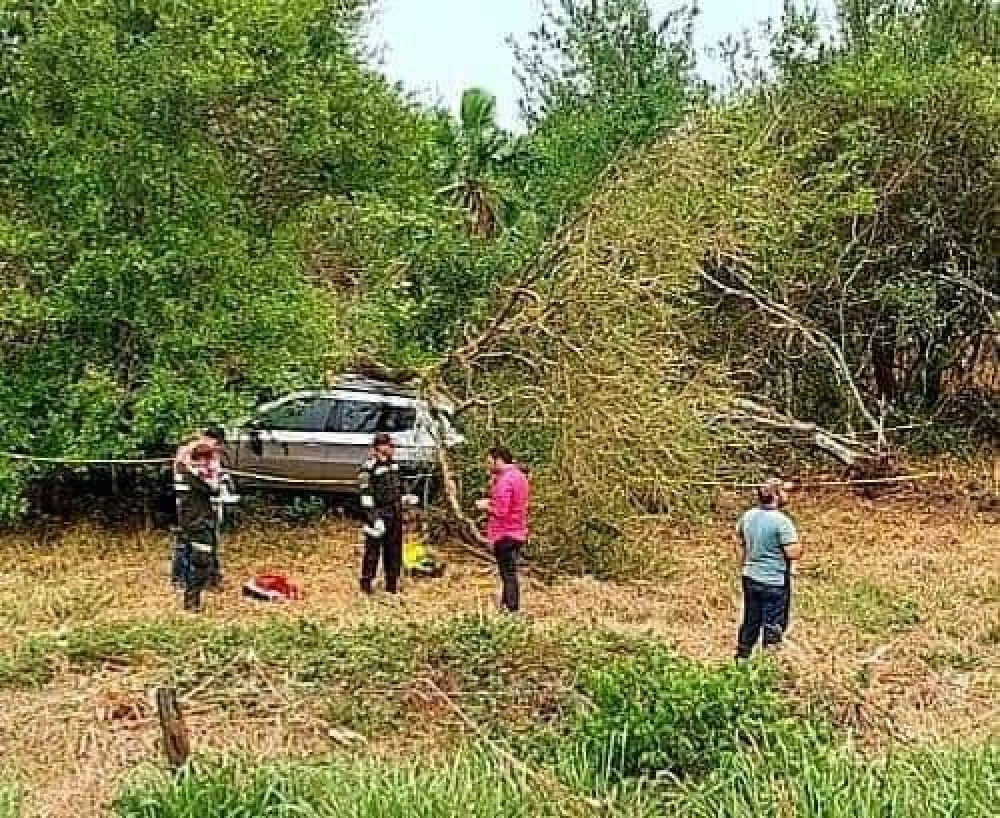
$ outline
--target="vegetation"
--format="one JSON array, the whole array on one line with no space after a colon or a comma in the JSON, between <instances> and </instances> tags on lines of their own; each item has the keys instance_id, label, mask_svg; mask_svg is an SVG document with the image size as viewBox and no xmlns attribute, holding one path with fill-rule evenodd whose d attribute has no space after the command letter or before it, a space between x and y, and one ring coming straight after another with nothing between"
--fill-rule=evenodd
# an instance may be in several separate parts
<instances>
[{"instance_id":1,"label":"vegetation","mask_svg":"<svg viewBox=\"0 0 1000 818\"><path fill-rule=\"evenodd\" d=\"M184 618L166 584L167 534L74 527L58 531L43 549L10 531L0 536L0 552L9 568L0 592L6 627L0 635L0 753L22 787L22 816L108 815L117 793L118 809L192 812L252 814L258 798L273 797L290 813L339 814L369 807L339 795L361 775L367 783L355 791L420 803L413 786L434 794L426 809L450 809L447 792L490 811L499 780L511 802L530 814L538 802L565 815L747 814L775 802L790 814L817 815L850 802L875 815L918 801L941 813L934 786L972 816L996 780L993 701L998 669L994 603L995 524L974 510L957 511L948 497L863 505L826 493L797 503L797 519L810 534L810 556L796 580L795 630L776 662L736 666L731 661L738 582L727 544L729 514L685 532L668 521L647 519L645 535L670 557L671 574L652 583L526 579L526 620L455 613L485 608L495 589L488 576L456 558L444 579L407 586L402 607L357 598L353 527L331 523L238 531L227 544L227 574L239 578L273 564L305 581L307 596L295 605L274 607L213 595L204 617ZM177 689L196 753L188 775L171 782L160 774L159 727L147 694L164 682ZM928 770L928 790L910 772Z\"/></svg>"},{"instance_id":2,"label":"vegetation","mask_svg":"<svg viewBox=\"0 0 1000 818\"><path fill-rule=\"evenodd\" d=\"M443 818L459 814L477 818L516 818L523 815L556 816L564 814L559 805L531 788L528 781L505 770L492 759L478 754L458 758L445 765L392 764L369 761L352 762L338 761L317 767L289 766L257 769L246 766L226 766L205 776L186 776L175 782L153 780L138 784L116 801L114 814L122 818L186 818L196 816L310 815L319 818L366 818L370 816Z\"/></svg>"},{"instance_id":3,"label":"vegetation","mask_svg":"<svg viewBox=\"0 0 1000 818\"><path fill-rule=\"evenodd\" d=\"M579 719L574 745L590 758L594 767L614 776L667 775L680 778L699 774L724 766L747 745L764 749L775 739L785 713L772 687L774 680L765 668L735 666L713 669L693 666L661 648L636 657L617 661L585 675L580 689L592 705Z\"/></svg>"},{"instance_id":4,"label":"vegetation","mask_svg":"<svg viewBox=\"0 0 1000 818\"><path fill-rule=\"evenodd\" d=\"M799 747L789 747L780 761L751 754L738 756L730 767L705 781L679 789L668 799L671 814L730 818L741 815L785 812L804 818L823 816L857 816L904 815L916 818L942 818L955 815L984 818L995 809L992 804L1000 770L1000 750L995 743L981 746L901 752L874 764L843 748L815 748L803 756Z\"/></svg>"},{"instance_id":5,"label":"vegetation","mask_svg":"<svg viewBox=\"0 0 1000 818\"><path fill-rule=\"evenodd\" d=\"M0 780L0 818L19 818L21 801L20 789L17 785Z\"/></svg>"},{"instance_id":6,"label":"vegetation","mask_svg":"<svg viewBox=\"0 0 1000 818\"><path fill-rule=\"evenodd\" d=\"M198 7L112 1L2 5L0 200L1 449L84 457L120 456L161 449L198 424L227 416L268 392L313 382L361 357L416 370L435 388L456 391L473 439L506 438L534 468L542 508L537 547L545 560L605 573L626 567L620 544L637 511L698 512L708 500L679 482L761 471L766 446L819 424L847 463L882 446L885 427L936 418L949 424L946 441L992 431L995 403L997 133L997 105L992 91L998 35L996 3L975 0L841 1L840 30L827 37L807 11L790 3L768 46L769 71L714 97L693 74L695 10L683 6L658 19L643 0L549 2L539 29L517 46L528 134L517 138L498 127L489 89L466 91L457 118L416 105L366 64L360 38L367 0L219 0ZM2 511L16 516L24 480L45 470L2 463Z\"/></svg>"},{"instance_id":7,"label":"vegetation","mask_svg":"<svg viewBox=\"0 0 1000 818\"><path fill-rule=\"evenodd\" d=\"M562 802L554 801L537 775L510 768L502 759L483 754L464 755L446 764L396 764L337 761L319 766L279 766L256 768L232 764L171 782L147 777L118 799L114 808L119 818L183 818L196 815L308 814L330 818L365 818L376 815L420 815L435 818L460 813L473 816L572 815L651 816L655 815L730 816L777 813L809 818L846 815L867 818L889 814L934 818L957 815L985 818L993 814L1000 759L996 746L904 753L874 766L846 750L790 749L780 766L752 754L737 757L727 769L705 781L683 786L670 793L624 790L599 800L564 791Z\"/></svg>"}]
</instances>

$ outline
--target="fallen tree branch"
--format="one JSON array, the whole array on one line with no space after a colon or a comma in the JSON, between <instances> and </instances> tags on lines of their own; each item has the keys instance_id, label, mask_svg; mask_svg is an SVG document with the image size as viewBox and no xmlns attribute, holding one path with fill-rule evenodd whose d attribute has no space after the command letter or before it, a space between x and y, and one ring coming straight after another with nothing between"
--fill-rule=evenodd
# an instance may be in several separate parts
<instances>
[{"instance_id":1,"label":"fallen tree branch","mask_svg":"<svg viewBox=\"0 0 1000 818\"><path fill-rule=\"evenodd\" d=\"M480 532L475 521L467 515L462 507L458 491L458 486L446 447L440 444L435 447L437 463L441 473L444 496L449 511L459 528L459 534L463 547L478 558L486 560L492 563L494 559L489 543Z\"/></svg>"},{"instance_id":2,"label":"fallen tree branch","mask_svg":"<svg viewBox=\"0 0 1000 818\"><path fill-rule=\"evenodd\" d=\"M830 361L835 372L845 384L854 404L870 427L878 436L880 446L885 446L883 424L868 408L844 355L842 348L827 334L797 314L787 305L776 302L755 288L747 279L734 269L730 271L741 287L735 287L725 283L710 274L703 265L700 270L701 277L712 286L724 294L751 302L767 315L779 321L779 326L799 332L810 345L823 352Z\"/></svg>"},{"instance_id":3,"label":"fallen tree branch","mask_svg":"<svg viewBox=\"0 0 1000 818\"><path fill-rule=\"evenodd\" d=\"M734 413L722 417L729 422L740 422L777 431L792 432L806 437L814 447L832 457L847 467L854 467L864 460L877 456L877 451L867 444L837 434L814 423L800 420L780 413L751 400L745 399L736 399L733 403Z\"/></svg>"}]
</instances>

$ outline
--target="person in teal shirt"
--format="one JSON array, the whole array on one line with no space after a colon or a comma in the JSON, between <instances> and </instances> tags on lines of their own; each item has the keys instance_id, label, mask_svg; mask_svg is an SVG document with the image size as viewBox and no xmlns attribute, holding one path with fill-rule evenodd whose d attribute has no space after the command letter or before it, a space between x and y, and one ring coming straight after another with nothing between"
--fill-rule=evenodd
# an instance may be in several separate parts
<instances>
[{"instance_id":1,"label":"person in teal shirt","mask_svg":"<svg viewBox=\"0 0 1000 818\"><path fill-rule=\"evenodd\" d=\"M743 618L738 635L737 658L749 658L759 641L766 650L780 645L787 627L790 604L790 564L801 557L802 551L798 534L792 521L781 509L786 499L782 482L772 478L758 488L758 505L744 514L737 524L737 534L740 546L744 608Z\"/></svg>"}]
</instances>

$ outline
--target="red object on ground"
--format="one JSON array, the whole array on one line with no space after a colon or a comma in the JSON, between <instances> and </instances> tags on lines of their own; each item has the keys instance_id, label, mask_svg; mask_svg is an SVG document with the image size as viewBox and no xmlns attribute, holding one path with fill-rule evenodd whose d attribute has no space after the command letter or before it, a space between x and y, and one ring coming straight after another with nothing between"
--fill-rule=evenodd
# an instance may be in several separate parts
<instances>
[{"instance_id":1,"label":"red object on ground","mask_svg":"<svg viewBox=\"0 0 1000 818\"><path fill-rule=\"evenodd\" d=\"M282 574L262 574L255 577L243 586L244 595L266 601L297 600L302 598L302 591L298 585Z\"/></svg>"}]
</instances>

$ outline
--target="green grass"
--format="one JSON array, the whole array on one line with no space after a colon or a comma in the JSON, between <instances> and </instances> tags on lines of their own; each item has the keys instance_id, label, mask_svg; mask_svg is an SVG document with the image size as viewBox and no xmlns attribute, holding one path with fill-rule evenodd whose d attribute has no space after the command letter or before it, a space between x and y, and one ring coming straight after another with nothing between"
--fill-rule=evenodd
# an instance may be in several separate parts
<instances>
[{"instance_id":1,"label":"green grass","mask_svg":"<svg viewBox=\"0 0 1000 818\"><path fill-rule=\"evenodd\" d=\"M568 748L557 783L550 770L538 767L529 770L486 751L469 751L439 765L361 760L339 760L316 765L221 765L173 779L152 772L136 779L114 804L115 818L254 818L265 815L280 818L420 818L545 818L549 816L588 816L610 818L650 818L663 815L690 818L739 818L769 815L808 818L993 818L1000 785L1000 747L995 744L971 748L912 751L877 763L864 760L848 749L793 741L785 747L785 754L764 759L750 750L707 777L694 781L616 782L613 778L574 774L585 763Z\"/></svg>"},{"instance_id":2,"label":"green grass","mask_svg":"<svg viewBox=\"0 0 1000 818\"><path fill-rule=\"evenodd\" d=\"M0 818L18 818L21 814L21 808L22 800L20 787L14 783L0 779Z\"/></svg>"},{"instance_id":3,"label":"green grass","mask_svg":"<svg viewBox=\"0 0 1000 818\"><path fill-rule=\"evenodd\" d=\"M841 746L815 746L803 752L801 747L791 744L783 758L761 758L747 753L735 758L732 764L697 783L679 787L666 795L665 814L695 818L738 818L761 815L793 816L802 818L992 818L996 815L1000 788L1000 744L994 743L979 747L955 749L932 748L895 755L881 761L867 761Z\"/></svg>"},{"instance_id":4,"label":"green grass","mask_svg":"<svg viewBox=\"0 0 1000 818\"><path fill-rule=\"evenodd\" d=\"M189 774L175 781L159 777L137 782L113 804L116 818L288 818L454 818L516 818L566 815L565 808L525 775L508 769L484 754L471 754L458 757L443 766L428 767L416 762L397 764L374 761L336 761L318 766L285 765L254 768L237 764L219 768L202 775Z\"/></svg>"},{"instance_id":5,"label":"green grass","mask_svg":"<svg viewBox=\"0 0 1000 818\"><path fill-rule=\"evenodd\" d=\"M829 605L835 613L845 617L855 626L871 635L883 635L907 631L922 622L919 602L915 597L895 593L869 581L862 581L838 590L829 601Z\"/></svg>"},{"instance_id":6,"label":"green grass","mask_svg":"<svg viewBox=\"0 0 1000 818\"><path fill-rule=\"evenodd\" d=\"M331 629L306 620L277 619L252 626L223 626L191 621L102 626L72 631L61 638L47 637L30 640L0 655L0 689L34 689L51 681L56 668L67 661L82 672L106 664L154 667L183 694L207 683L216 691L231 690L253 673L263 672L290 695L322 700L332 724L368 733L382 733L402 723L412 705L415 686L426 694L430 681L446 693L458 695L467 714L487 724L532 726L559 715L577 672L639 649L643 641L600 632L546 631L498 617L468 616L436 624L382 624L344 630Z\"/></svg>"}]
</instances>

